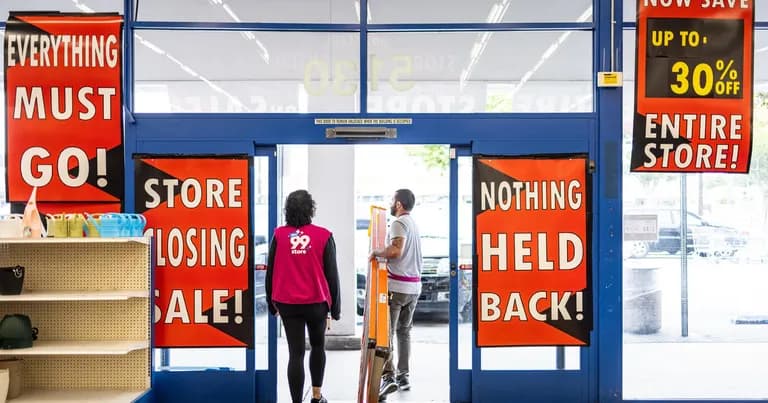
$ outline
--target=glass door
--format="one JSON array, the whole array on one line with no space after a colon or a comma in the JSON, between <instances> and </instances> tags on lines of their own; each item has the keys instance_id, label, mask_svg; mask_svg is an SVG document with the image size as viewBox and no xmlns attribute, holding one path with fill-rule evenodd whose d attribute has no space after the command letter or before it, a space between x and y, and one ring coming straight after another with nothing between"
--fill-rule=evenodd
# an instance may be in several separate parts
<instances>
[{"instance_id":1,"label":"glass door","mask_svg":"<svg viewBox=\"0 0 768 403\"><path fill-rule=\"evenodd\" d=\"M535 149L525 154L525 144L495 143L487 146L475 144L471 153L458 148L451 165L456 189L452 196L455 207L452 250L456 274L453 278L455 327L452 334L452 400L459 401L497 401L504 398L530 402L588 402L596 386L596 376L590 376L590 363L596 355L596 337L592 331L594 293L591 254L591 188L586 155ZM498 278L510 278L494 293L489 293L477 276L497 270ZM468 309L460 306L461 296L467 288L471 290ZM494 218L488 221L489 210L493 210ZM480 238L484 248L475 249ZM573 275L583 269L583 277ZM499 340L498 345L490 346L493 340ZM498 335L519 333L512 337ZM561 174L564 167L570 174ZM492 200L496 207L487 206Z\"/></svg>"}]
</instances>

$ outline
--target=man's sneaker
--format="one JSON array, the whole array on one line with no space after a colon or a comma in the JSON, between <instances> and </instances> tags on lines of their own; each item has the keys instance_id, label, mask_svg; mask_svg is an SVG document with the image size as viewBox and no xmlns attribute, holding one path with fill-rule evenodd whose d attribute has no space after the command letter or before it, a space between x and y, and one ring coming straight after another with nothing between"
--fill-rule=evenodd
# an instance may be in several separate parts
<instances>
[{"instance_id":1,"label":"man's sneaker","mask_svg":"<svg viewBox=\"0 0 768 403\"><path fill-rule=\"evenodd\" d=\"M310 402L313 403L328 403L327 399L323 396L321 395L320 399L318 399L312 398Z\"/></svg>"},{"instance_id":2,"label":"man's sneaker","mask_svg":"<svg viewBox=\"0 0 768 403\"><path fill-rule=\"evenodd\" d=\"M405 391L410 390L410 386L409 379L407 375L402 375L404 376L399 376L396 381L398 386L399 390Z\"/></svg>"},{"instance_id":3,"label":"man's sneaker","mask_svg":"<svg viewBox=\"0 0 768 403\"><path fill-rule=\"evenodd\" d=\"M380 400L387 395L392 393L398 390L398 384L394 379L390 378L384 378L382 384L380 388L379 398Z\"/></svg>"}]
</instances>

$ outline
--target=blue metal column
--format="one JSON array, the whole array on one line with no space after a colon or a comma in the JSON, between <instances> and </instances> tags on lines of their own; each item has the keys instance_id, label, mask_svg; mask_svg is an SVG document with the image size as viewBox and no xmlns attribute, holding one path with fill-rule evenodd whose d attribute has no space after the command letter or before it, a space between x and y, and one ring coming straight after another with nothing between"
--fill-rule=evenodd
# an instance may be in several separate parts
<instances>
[{"instance_id":1,"label":"blue metal column","mask_svg":"<svg viewBox=\"0 0 768 403\"><path fill-rule=\"evenodd\" d=\"M478 266L476 238L477 229L474 203L475 205L474 177L473 180L473 192L472 200L473 205L472 220L472 273L473 311L474 309L472 328L472 344L471 373L470 390L471 402L480 402L479 393L476 380L480 378L481 368L481 349L477 347L477 326L476 324L479 319L477 303L477 272ZM476 169L476 157L473 155L472 167L473 174Z\"/></svg>"},{"instance_id":2,"label":"blue metal column","mask_svg":"<svg viewBox=\"0 0 768 403\"><path fill-rule=\"evenodd\" d=\"M368 0L359 0L360 4L360 26L359 41L360 53L359 57L360 73L360 114L367 114L368 110L367 104L368 88L368 60L367 49L368 27L367 16Z\"/></svg>"},{"instance_id":3,"label":"blue metal column","mask_svg":"<svg viewBox=\"0 0 768 403\"><path fill-rule=\"evenodd\" d=\"M471 155L469 148L451 147L452 157L449 161L449 237L450 287L449 324L449 372L450 402L471 402L471 370L460 370L458 361L459 351L459 336L458 332L459 318L458 304L459 300L460 279L462 275L459 259L459 238L458 221L460 196L458 187L459 169L458 161L461 156L467 157Z\"/></svg>"},{"instance_id":4,"label":"blue metal column","mask_svg":"<svg viewBox=\"0 0 768 403\"><path fill-rule=\"evenodd\" d=\"M271 234L277 226L277 218L279 213L277 208L278 204L278 184L277 175L278 169L277 165L276 148L273 147L269 160L269 214L268 229ZM269 334L268 345L269 351L268 355L269 363L268 378L274 386L269 394L263 397L270 401L277 401L277 321L274 316L269 318L268 330Z\"/></svg>"},{"instance_id":5,"label":"blue metal column","mask_svg":"<svg viewBox=\"0 0 768 403\"><path fill-rule=\"evenodd\" d=\"M258 402L277 402L277 320L274 316L269 315L267 328L268 368L265 370L254 370L255 382L255 397ZM277 225L278 212L277 208L278 204L278 190L276 146L258 147L257 145L255 152L256 157L268 157L268 234L272 234ZM249 358L254 356L249 353Z\"/></svg>"},{"instance_id":6,"label":"blue metal column","mask_svg":"<svg viewBox=\"0 0 768 403\"><path fill-rule=\"evenodd\" d=\"M129 212L133 212L134 198L134 166L132 157L136 150L135 120L133 116L134 106L134 47L133 34L134 14L134 0L124 0L123 51L123 63L122 67L123 71L122 91L123 95L123 141L124 163L124 191L123 210Z\"/></svg>"},{"instance_id":7,"label":"blue metal column","mask_svg":"<svg viewBox=\"0 0 768 403\"><path fill-rule=\"evenodd\" d=\"M622 351L622 211L622 88L596 88L596 110L598 114L597 144L591 146L595 149L596 179L593 189L594 210L593 219L593 241L598 252L593 258L594 270L593 285L596 280L597 300L595 323L596 333L592 343L598 347L598 357L590 357L590 377L597 376L598 382L590 382L591 388L598 387L590 393L591 399L606 402L621 401ZM622 41L621 31L622 11L622 0L596 0L597 22L595 54L598 71L621 71Z\"/></svg>"},{"instance_id":8,"label":"blue metal column","mask_svg":"<svg viewBox=\"0 0 768 403\"><path fill-rule=\"evenodd\" d=\"M133 53L134 46L133 27L135 18L134 13L134 0L125 0L124 5L124 26L123 33L124 37L123 76L123 83L124 104L132 114L133 113L135 104L134 103L134 51Z\"/></svg>"}]
</instances>

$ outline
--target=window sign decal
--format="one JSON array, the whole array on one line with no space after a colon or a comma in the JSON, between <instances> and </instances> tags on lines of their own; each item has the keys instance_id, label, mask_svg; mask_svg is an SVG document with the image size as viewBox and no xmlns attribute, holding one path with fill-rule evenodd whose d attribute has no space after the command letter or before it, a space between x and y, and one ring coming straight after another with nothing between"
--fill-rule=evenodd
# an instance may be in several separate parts
<instances>
[{"instance_id":1,"label":"window sign decal","mask_svg":"<svg viewBox=\"0 0 768 403\"><path fill-rule=\"evenodd\" d=\"M6 144L7 199L12 202L26 202L33 187L37 187L37 201L42 202L122 202L124 189L122 81L122 17L115 14L12 13L7 21L4 42L5 62Z\"/></svg>"},{"instance_id":2,"label":"window sign decal","mask_svg":"<svg viewBox=\"0 0 768 403\"><path fill-rule=\"evenodd\" d=\"M154 239L155 347L254 347L254 319L253 272L250 260L250 160L243 157L147 157L135 158L135 212L143 214L147 220L147 231Z\"/></svg>"},{"instance_id":3,"label":"window sign decal","mask_svg":"<svg viewBox=\"0 0 768 403\"><path fill-rule=\"evenodd\" d=\"M587 175L587 158L582 155L562 155L558 156L508 157L478 156L474 159L473 205L475 220L476 263L474 267L477 347L522 346L587 346L592 328L592 299L589 219L590 215L590 188Z\"/></svg>"},{"instance_id":4,"label":"window sign decal","mask_svg":"<svg viewBox=\"0 0 768 403\"><path fill-rule=\"evenodd\" d=\"M631 162L631 172L704 172L749 173L752 144L754 21L754 0L637 0L635 108Z\"/></svg>"}]
</instances>

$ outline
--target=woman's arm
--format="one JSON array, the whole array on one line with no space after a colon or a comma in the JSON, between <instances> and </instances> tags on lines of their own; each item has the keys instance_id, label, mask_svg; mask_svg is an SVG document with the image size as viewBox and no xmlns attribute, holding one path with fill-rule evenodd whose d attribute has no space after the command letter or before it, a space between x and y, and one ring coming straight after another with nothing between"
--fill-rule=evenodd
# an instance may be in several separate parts
<instances>
[{"instance_id":1,"label":"woman's arm","mask_svg":"<svg viewBox=\"0 0 768 403\"><path fill-rule=\"evenodd\" d=\"M324 273L329 286L329 290L331 295L331 315L334 320L340 320L340 304L339 277L336 256L336 251L335 242L333 236L331 235L326 245L324 252Z\"/></svg>"},{"instance_id":2,"label":"woman's arm","mask_svg":"<svg viewBox=\"0 0 768 403\"><path fill-rule=\"evenodd\" d=\"M274 262L276 249L276 240L274 237L271 241L268 256L267 263L267 267L265 279L265 290L267 306L270 314L275 315L278 313L273 303L272 298L272 282L274 266Z\"/></svg>"}]
</instances>

